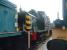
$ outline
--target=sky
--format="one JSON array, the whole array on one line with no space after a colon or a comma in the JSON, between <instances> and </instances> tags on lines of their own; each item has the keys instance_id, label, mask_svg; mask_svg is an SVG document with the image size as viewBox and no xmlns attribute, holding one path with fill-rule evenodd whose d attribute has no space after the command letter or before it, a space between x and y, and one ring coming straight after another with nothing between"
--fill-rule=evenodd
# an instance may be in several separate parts
<instances>
[{"instance_id":1,"label":"sky","mask_svg":"<svg viewBox=\"0 0 67 50\"><path fill-rule=\"evenodd\" d=\"M29 11L30 9L34 9L38 11L44 11L45 12L47 16L49 16L51 22L53 22L56 18L57 20L57 13L59 13L59 18L62 19L63 19L62 16L62 0L8 0L17 5L17 11L21 6L22 10Z\"/></svg>"}]
</instances>

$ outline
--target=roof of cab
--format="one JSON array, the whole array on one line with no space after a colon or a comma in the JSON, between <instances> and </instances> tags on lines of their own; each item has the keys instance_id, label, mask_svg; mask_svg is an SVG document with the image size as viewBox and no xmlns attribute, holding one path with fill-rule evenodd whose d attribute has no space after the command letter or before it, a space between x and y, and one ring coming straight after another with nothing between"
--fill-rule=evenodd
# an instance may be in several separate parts
<instances>
[{"instance_id":1,"label":"roof of cab","mask_svg":"<svg viewBox=\"0 0 67 50\"><path fill-rule=\"evenodd\" d=\"M12 3L7 0L0 0L0 5L2 5L8 7L12 9L15 9L16 7L16 5Z\"/></svg>"}]
</instances>

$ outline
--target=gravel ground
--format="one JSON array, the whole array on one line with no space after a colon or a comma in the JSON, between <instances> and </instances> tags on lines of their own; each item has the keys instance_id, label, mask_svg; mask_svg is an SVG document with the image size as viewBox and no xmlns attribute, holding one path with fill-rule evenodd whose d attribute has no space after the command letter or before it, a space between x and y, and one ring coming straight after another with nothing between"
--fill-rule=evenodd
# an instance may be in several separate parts
<instances>
[{"instance_id":1,"label":"gravel ground","mask_svg":"<svg viewBox=\"0 0 67 50\"><path fill-rule=\"evenodd\" d=\"M46 45L48 41L52 39L53 38L49 38L49 39L45 41L47 42L43 42L37 49L38 50L47 50L47 49Z\"/></svg>"}]
</instances>

